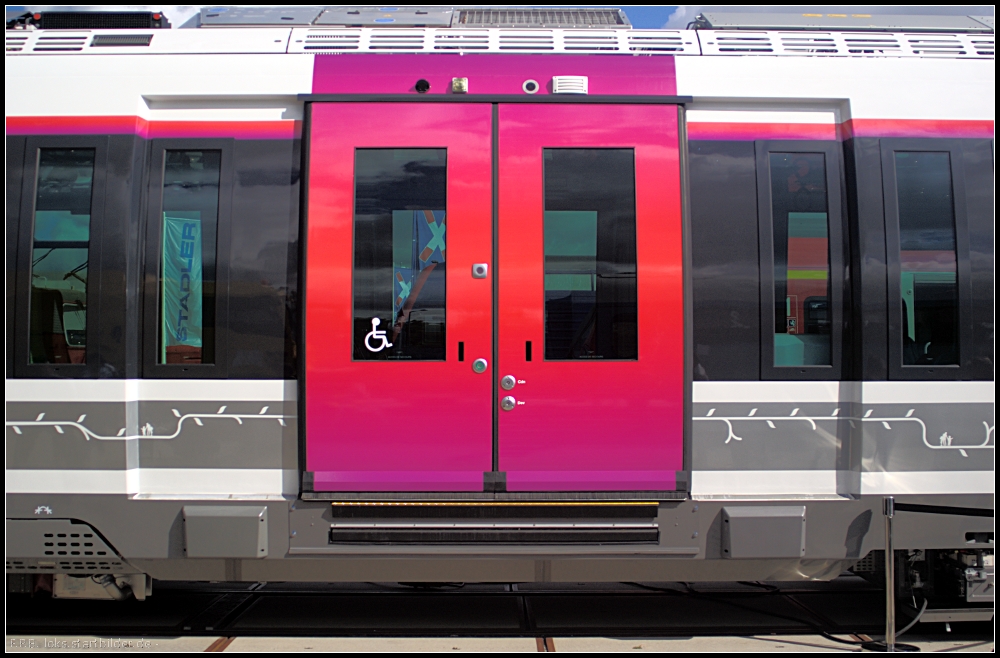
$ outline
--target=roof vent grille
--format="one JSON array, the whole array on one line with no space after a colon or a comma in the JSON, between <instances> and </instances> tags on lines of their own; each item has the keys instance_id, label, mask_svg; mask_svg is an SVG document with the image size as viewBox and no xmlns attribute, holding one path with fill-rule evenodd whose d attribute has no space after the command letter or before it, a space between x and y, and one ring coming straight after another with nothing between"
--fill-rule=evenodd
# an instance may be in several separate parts
<instances>
[{"instance_id":1,"label":"roof vent grille","mask_svg":"<svg viewBox=\"0 0 1000 658\"><path fill-rule=\"evenodd\" d=\"M665 53L676 52L683 52L685 48L684 40L680 32L652 31L644 32L631 30L628 34L628 46L631 52L661 52Z\"/></svg>"},{"instance_id":2,"label":"roof vent grille","mask_svg":"<svg viewBox=\"0 0 1000 658\"><path fill-rule=\"evenodd\" d=\"M5 52L18 52L22 51L26 44L28 39L28 36L24 34L7 34L5 40Z\"/></svg>"},{"instance_id":3,"label":"roof vent grille","mask_svg":"<svg viewBox=\"0 0 1000 658\"><path fill-rule=\"evenodd\" d=\"M407 51L422 50L424 45L425 31L384 30L372 30L370 37L370 44L369 49L375 51L381 50L386 51Z\"/></svg>"},{"instance_id":4,"label":"roof vent grille","mask_svg":"<svg viewBox=\"0 0 1000 658\"><path fill-rule=\"evenodd\" d=\"M703 42L707 51L717 53L770 53L775 51L769 34L765 32L719 31L713 33Z\"/></svg>"},{"instance_id":5,"label":"roof vent grille","mask_svg":"<svg viewBox=\"0 0 1000 658\"><path fill-rule=\"evenodd\" d=\"M462 27L513 27L584 28L631 27L622 10L611 8L595 8L590 9L464 9L459 11L457 21L453 22L453 26Z\"/></svg>"},{"instance_id":6,"label":"roof vent grille","mask_svg":"<svg viewBox=\"0 0 1000 658\"><path fill-rule=\"evenodd\" d=\"M435 33L433 50L454 51L462 51L489 50L489 32L484 30L480 31L468 30L442 30Z\"/></svg>"},{"instance_id":7,"label":"roof vent grille","mask_svg":"<svg viewBox=\"0 0 1000 658\"><path fill-rule=\"evenodd\" d=\"M854 55L901 55L902 51L899 41L892 34L848 34L843 38L849 54Z\"/></svg>"},{"instance_id":8,"label":"roof vent grille","mask_svg":"<svg viewBox=\"0 0 1000 658\"><path fill-rule=\"evenodd\" d=\"M618 38L614 31L573 32L567 31L563 34L564 50L575 52L609 52L619 51Z\"/></svg>"},{"instance_id":9,"label":"roof vent grille","mask_svg":"<svg viewBox=\"0 0 1000 658\"><path fill-rule=\"evenodd\" d=\"M38 37L31 52L64 52L81 51L90 35L86 33L70 34L61 35L53 34L44 34Z\"/></svg>"},{"instance_id":10,"label":"roof vent grille","mask_svg":"<svg viewBox=\"0 0 1000 658\"><path fill-rule=\"evenodd\" d=\"M837 54L838 50L836 42L832 35L825 33L812 34L804 32L800 33L780 33L780 39L781 45L786 53L807 54Z\"/></svg>"},{"instance_id":11,"label":"roof vent grille","mask_svg":"<svg viewBox=\"0 0 1000 658\"><path fill-rule=\"evenodd\" d=\"M118 47L141 46L149 46L153 37L150 33L145 35L95 35L91 43L91 47Z\"/></svg>"},{"instance_id":12,"label":"roof vent grille","mask_svg":"<svg viewBox=\"0 0 1000 658\"><path fill-rule=\"evenodd\" d=\"M555 43L553 33L545 31L531 31L517 32L513 31L509 32L501 31L499 37L500 44L498 48L502 51L550 51L555 49Z\"/></svg>"},{"instance_id":13,"label":"roof vent grille","mask_svg":"<svg viewBox=\"0 0 1000 658\"><path fill-rule=\"evenodd\" d=\"M306 51L344 51L360 49L361 39L361 29L331 30L309 30L306 34L302 48Z\"/></svg>"},{"instance_id":14,"label":"roof vent grille","mask_svg":"<svg viewBox=\"0 0 1000 658\"><path fill-rule=\"evenodd\" d=\"M35 23L38 28L43 30L56 29L138 29L161 28L169 27L169 23L160 12L100 12L78 11L76 12L40 12L39 17Z\"/></svg>"},{"instance_id":15,"label":"roof vent grille","mask_svg":"<svg viewBox=\"0 0 1000 658\"><path fill-rule=\"evenodd\" d=\"M974 50L976 55L983 56L994 57L995 53L995 38L991 35L988 37L984 35L982 36L976 35L969 39L971 45Z\"/></svg>"},{"instance_id":16,"label":"roof vent grille","mask_svg":"<svg viewBox=\"0 0 1000 658\"><path fill-rule=\"evenodd\" d=\"M907 35L907 39L914 54L925 56L938 56L955 57L968 54L962 42L955 35L941 34L933 35Z\"/></svg>"}]
</instances>

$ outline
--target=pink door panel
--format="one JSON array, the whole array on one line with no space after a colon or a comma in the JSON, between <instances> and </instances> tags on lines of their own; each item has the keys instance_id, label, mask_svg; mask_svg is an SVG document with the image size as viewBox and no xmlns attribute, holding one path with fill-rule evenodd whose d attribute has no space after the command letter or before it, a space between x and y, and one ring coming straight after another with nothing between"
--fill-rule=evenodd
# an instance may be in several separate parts
<instances>
[{"instance_id":1,"label":"pink door panel","mask_svg":"<svg viewBox=\"0 0 1000 658\"><path fill-rule=\"evenodd\" d=\"M683 468L684 347L681 201L676 106L502 104L499 109L499 359L495 377L512 376L514 387L500 393L511 398L499 413L499 469L505 471L508 491L627 491L676 489L676 472Z\"/></svg>"},{"instance_id":2,"label":"pink door panel","mask_svg":"<svg viewBox=\"0 0 1000 658\"><path fill-rule=\"evenodd\" d=\"M483 472L492 469L492 363L484 375L472 371L472 360L492 355L491 280L472 278L473 263L489 263L491 251L491 106L487 104L315 103L310 112L305 318L306 470L312 473L314 491L483 491ZM464 346L464 360L459 362L459 343Z\"/></svg>"}]
</instances>

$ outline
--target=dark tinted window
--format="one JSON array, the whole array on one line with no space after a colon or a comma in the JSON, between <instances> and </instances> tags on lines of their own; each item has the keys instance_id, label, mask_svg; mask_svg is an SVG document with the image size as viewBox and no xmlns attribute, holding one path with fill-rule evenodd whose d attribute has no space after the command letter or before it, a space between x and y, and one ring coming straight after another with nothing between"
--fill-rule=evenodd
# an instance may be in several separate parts
<instances>
[{"instance_id":1,"label":"dark tinted window","mask_svg":"<svg viewBox=\"0 0 1000 658\"><path fill-rule=\"evenodd\" d=\"M545 359L550 360L593 359L638 359L634 151L630 149L544 149L545 212L544 216L545 290Z\"/></svg>"},{"instance_id":2,"label":"dark tinted window","mask_svg":"<svg viewBox=\"0 0 1000 658\"><path fill-rule=\"evenodd\" d=\"M221 151L167 150L165 154L160 265L159 347L158 364L214 364L216 252L221 163Z\"/></svg>"},{"instance_id":3,"label":"dark tinted window","mask_svg":"<svg viewBox=\"0 0 1000 658\"><path fill-rule=\"evenodd\" d=\"M84 364L86 359L87 298L91 208L95 155L95 149L40 149L33 233L31 277L29 364Z\"/></svg>"},{"instance_id":4,"label":"dark tinted window","mask_svg":"<svg viewBox=\"0 0 1000 658\"><path fill-rule=\"evenodd\" d=\"M825 155L821 153L771 153L769 157L773 230L775 305L774 366L831 365L830 272Z\"/></svg>"},{"instance_id":5,"label":"dark tinted window","mask_svg":"<svg viewBox=\"0 0 1000 658\"><path fill-rule=\"evenodd\" d=\"M947 365L959 363L958 344L959 303L958 299L955 220L950 157L949 152L896 152L894 156L899 219L901 296L903 331L903 365Z\"/></svg>"},{"instance_id":6,"label":"dark tinted window","mask_svg":"<svg viewBox=\"0 0 1000 658\"><path fill-rule=\"evenodd\" d=\"M444 360L446 356L445 330L446 276L446 149L358 149L356 153L355 182L353 297L353 354L355 360Z\"/></svg>"}]
</instances>

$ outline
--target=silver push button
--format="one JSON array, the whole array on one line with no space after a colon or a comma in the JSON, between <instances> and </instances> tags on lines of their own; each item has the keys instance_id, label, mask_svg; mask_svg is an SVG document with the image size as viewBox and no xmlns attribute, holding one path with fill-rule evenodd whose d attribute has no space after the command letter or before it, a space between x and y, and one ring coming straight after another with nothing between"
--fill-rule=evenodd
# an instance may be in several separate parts
<instances>
[{"instance_id":1,"label":"silver push button","mask_svg":"<svg viewBox=\"0 0 1000 658\"><path fill-rule=\"evenodd\" d=\"M504 411L510 411L514 409L516 405L516 399L512 396L505 396L501 401L501 406Z\"/></svg>"},{"instance_id":2,"label":"silver push button","mask_svg":"<svg viewBox=\"0 0 1000 658\"><path fill-rule=\"evenodd\" d=\"M473 278L478 279L485 279L488 274L488 263L477 263L472 266L472 274Z\"/></svg>"},{"instance_id":3,"label":"silver push button","mask_svg":"<svg viewBox=\"0 0 1000 658\"><path fill-rule=\"evenodd\" d=\"M515 387L516 383L516 379L511 375L507 375L502 378L500 384L503 389L509 391Z\"/></svg>"},{"instance_id":4,"label":"silver push button","mask_svg":"<svg viewBox=\"0 0 1000 658\"><path fill-rule=\"evenodd\" d=\"M480 358L475 360L472 364L472 368L475 373L480 374L484 373L487 370L488 364L487 360L483 358Z\"/></svg>"}]
</instances>

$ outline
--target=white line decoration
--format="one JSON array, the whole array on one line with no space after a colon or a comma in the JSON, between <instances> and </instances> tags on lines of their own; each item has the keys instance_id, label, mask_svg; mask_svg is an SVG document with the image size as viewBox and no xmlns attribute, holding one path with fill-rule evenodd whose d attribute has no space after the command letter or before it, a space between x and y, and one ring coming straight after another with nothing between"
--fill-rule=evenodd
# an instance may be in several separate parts
<instances>
[{"instance_id":1,"label":"white line decoration","mask_svg":"<svg viewBox=\"0 0 1000 658\"><path fill-rule=\"evenodd\" d=\"M269 407L265 406L256 414L224 414L226 406L222 406L217 413L182 414L176 409L170 409L178 422L172 434L156 434L154 427L148 422L141 427L138 435L126 435L126 428L120 429L116 436L105 436L97 434L82 424L85 414L76 421L43 420L45 413L40 413L35 421L6 421L6 426L12 428L16 434L23 435L22 427L53 427L57 433L64 434L66 428L78 430L88 440L119 440L142 439L169 440L179 436L186 421L190 420L199 426L205 426L205 420L213 420L231 419L242 425L245 420L276 420L280 426L286 426L285 419L295 417L278 414L267 414Z\"/></svg>"},{"instance_id":2,"label":"white line decoration","mask_svg":"<svg viewBox=\"0 0 1000 658\"><path fill-rule=\"evenodd\" d=\"M817 421L836 421L842 418L848 420L853 428L855 420L866 422L879 422L888 430L892 430L890 423L900 423L907 422L919 424L925 446L934 450L958 450L963 457L968 457L967 450L984 449L994 449L995 445L990 443L994 436L995 427L984 421L985 435L983 443L967 445L953 443L954 438L946 432L939 437L936 446L928 440L926 425L922 419L913 416L914 409L910 409L903 417L872 417L874 409L868 409L862 418L839 416L840 408L834 409L831 415L826 417L797 415L800 409L796 408L787 416L756 416L757 408L752 409L747 416L714 416L716 409L712 408L703 416L694 416L693 421L722 421L727 426L728 434L724 443L728 444L733 440L742 441L743 437L736 434L733 425L733 421L765 421L769 428L776 429L775 421L803 421L808 423L813 431L817 430Z\"/></svg>"}]
</instances>

